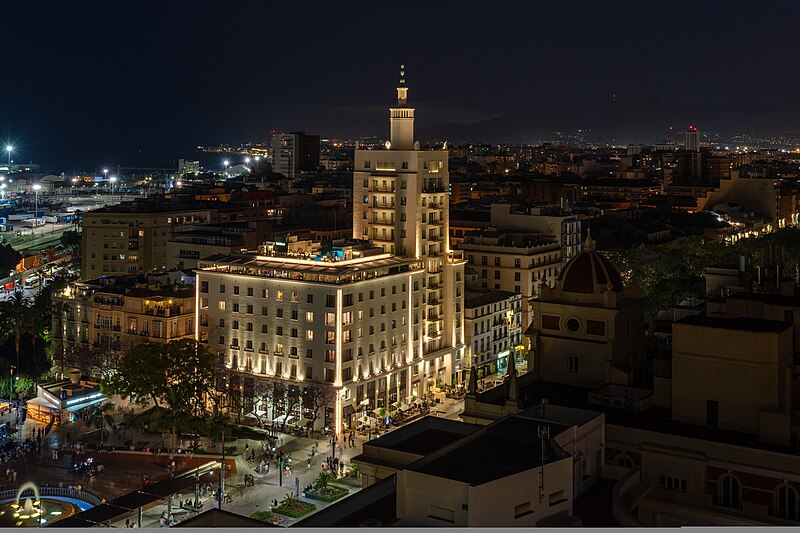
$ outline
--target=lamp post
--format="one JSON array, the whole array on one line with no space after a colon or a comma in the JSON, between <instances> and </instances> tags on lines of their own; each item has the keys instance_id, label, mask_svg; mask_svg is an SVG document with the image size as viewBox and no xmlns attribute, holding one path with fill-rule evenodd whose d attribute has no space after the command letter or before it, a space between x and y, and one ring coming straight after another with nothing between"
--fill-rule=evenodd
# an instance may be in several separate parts
<instances>
[{"instance_id":1,"label":"lamp post","mask_svg":"<svg viewBox=\"0 0 800 533\"><path fill-rule=\"evenodd\" d=\"M11 155L13 150L13 146L7 144L6 148L8 159L8 169L10 173L11 171Z\"/></svg>"},{"instance_id":2,"label":"lamp post","mask_svg":"<svg viewBox=\"0 0 800 533\"><path fill-rule=\"evenodd\" d=\"M111 199L113 202L113 199L114 185L117 180L117 177L113 176L109 179L109 180L111 184Z\"/></svg>"},{"instance_id":3,"label":"lamp post","mask_svg":"<svg viewBox=\"0 0 800 533\"><path fill-rule=\"evenodd\" d=\"M72 181L72 194L75 195L76 189L76 185L78 181L78 178L74 177L71 181Z\"/></svg>"},{"instance_id":4,"label":"lamp post","mask_svg":"<svg viewBox=\"0 0 800 533\"><path fill-rule=\"evenodd\" d=\"M283 456L282 451L279 455L279 465L278 463L279 471L279 486L283 487L282 486L283 471L284 463Z\"/></svg>"},{"instance_id":5,"label":"lamp post","mask_svg":"<svg viewBox=\"0 0 800 533\"><path fill-rule=\"evenodd\" d=\"M222 502L224 494L225 472L226 468L225 461L225 433L223 428L222 435L222 461L220 473L220 481L218 499L218 509L222 510Z\"/></svg>"},{"instance_id":6,"label":"lamp post","mask_svg":"<svg viewBox=\"0 0 800 533\"><path fill-rule=\"evenodd\" d=\"M9 406L9 413L11 409L11 405L13 404L13 377L14 371L16 367L12 364L10 367L10 385Z\"/></svg>"},{"instance_id":7,"label":"lamp post","mask_svg":"<svg viewBox=\"0 0 800 533\"><path fill-rule=\"evenodd\" d=\"M228 172L229 162L226 158L223 163L224 163L225 173L226 178L229 177Z\"/></svg>"},{"instance_id":8,"label":"lamp post","mask_svg":"<svg viewBox=\"0 0 800 533\"><path fill-rule=\"evenodd\" d=\"M35 184L34 183L33 188L35 192L35 209L34 226L33 233L35 233L35 229L38 225L38 198L39 190L41 189L41 185L39 184Z\"/></svg>"}]
</instances>

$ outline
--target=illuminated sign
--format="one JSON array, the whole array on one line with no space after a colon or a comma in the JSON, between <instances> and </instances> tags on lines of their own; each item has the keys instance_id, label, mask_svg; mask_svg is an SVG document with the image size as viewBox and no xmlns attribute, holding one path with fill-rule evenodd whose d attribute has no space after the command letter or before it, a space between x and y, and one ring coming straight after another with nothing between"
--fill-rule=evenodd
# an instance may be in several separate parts
<instances>
[{"instance_id":1,"label":"illuminated sign","mask_svg":"<svg viewBox=\"0 0 800 533\"><path fill-rule=\"evenodd\" d=\"M100 392L89 395L77 398L70 399L65 402L67 406L71 405L78 402L86 402L97 398L104 397L104 394Z\"/></svg>"}]
</instances>

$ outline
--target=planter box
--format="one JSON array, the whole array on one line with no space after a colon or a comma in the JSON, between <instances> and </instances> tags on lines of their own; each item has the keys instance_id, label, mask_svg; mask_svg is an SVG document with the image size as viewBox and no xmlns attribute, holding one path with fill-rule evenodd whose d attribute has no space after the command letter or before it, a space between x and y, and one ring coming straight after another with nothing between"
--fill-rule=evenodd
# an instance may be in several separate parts
<instances>
[{"instance_id":1,"label":"planter box","mask_svg":"<svg viewBox=\"0 0 800 533\"><path fill-rule=\"evenodd\" d=\"M323 501L329 503L340 499L349 494L349 490L343 487L339 487L334 485L328 485L326 493L320 493L313 489L305 493L307 498Z\"/></svg>"},{"instance_id":2,"label":"planter box","mask_svg":"<svg viewBox=\"0 0 800 533\"><path fill-rule=\"evenodd\" d=\"M362 482L361 478L352 478L346 477L344 478L340 478L336 480L336 483L344 485L351 487L360 488L362 487Z\"/></svg>"},{"instance_id":3,"label":"planter box","mask_svg":"<svg viewBox=\"0 0 800 533\"><path fill-rule=\"evenodd\" d=\"M306 502L297 499L293 504L293 508L289 509L283 507L283 505L273 508L271 512L290 517L291 518L299 518L316 510L316 505Z\"/></svg>"}]
</instances>

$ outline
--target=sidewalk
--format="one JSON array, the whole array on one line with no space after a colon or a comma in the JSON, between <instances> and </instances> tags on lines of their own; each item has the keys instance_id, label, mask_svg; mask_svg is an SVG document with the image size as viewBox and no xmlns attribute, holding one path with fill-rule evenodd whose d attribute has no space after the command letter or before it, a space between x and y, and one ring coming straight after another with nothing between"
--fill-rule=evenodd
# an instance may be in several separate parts
<instances>
[{"instance_id":1,"label":"sidewalk","mask_svg":"<svg viewBox=\"0 0 800 533\"><path fill-rule=\"evenodd\" d=\"M225 478L225 492L230 496L232 503L222 503L222 509L246 516L259 511L270 510L272 499L281 500L288 493L294 493L296 489L296 478L299 479L300 499L315 504L318 511L332 504L302 497L303 488L314 481L322 470L322 466L331 454L331 446L325 438L321 441L281 434L281 450L292 450L291 474L283 477L283 485L279 486L279 475L275 460L271 461L269 474L259 475L247 462L243 453L235 456L237 473ZM182 520L199 512L218 507L218 502L210 496L201 497L203 507L199 510L181 509L178 502L187 499L194 499L194 492L174 496L172 508L175 519ZM364 437L357 437L355 447L343 445L341 439L336 443L336 457L348 464L353 457L361 453ZM142 527L159 527L160 518L167 512L167 503L163 502L144 512L142 518ZM247 443L249 452L254 445L258 451L261 445L260 441L238 440L240 450ZM244 487L244 474L254 475L254 486ZM311 446L319 444L319 450L312 459L310 469L307 462L311 455ZM286 521L281 525L286 527L300 520L285 517ZM125 518L112 523L112 527L125 527ZM347 486L351 493L357 492L361 488ZM130 521L137 521L139 516L135 514ZM213 483L215 491L219 483Z\"/></svg>"}]
</instances>

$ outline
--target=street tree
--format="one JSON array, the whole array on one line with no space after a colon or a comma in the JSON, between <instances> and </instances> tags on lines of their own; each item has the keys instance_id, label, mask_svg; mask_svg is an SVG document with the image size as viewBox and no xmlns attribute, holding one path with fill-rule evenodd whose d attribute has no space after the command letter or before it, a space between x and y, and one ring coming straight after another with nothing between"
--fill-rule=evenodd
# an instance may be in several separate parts
<instances>
[{"instance_id":1,"label":"street tree","mask_svg":"<svg viewBox=\"0 0 800 533\"><path fill-rule=\"evenodd\" d=\"M147 342L135 346L123 353L119 361L117 370L102 382L109 393L118 395L124 398L130 398L137 403L145 405L151 401L157 406L168 390L167 381L167 374L169 370L169 362L164 355L164 345L159 343L151 343Z\"/></svg>"},{"instance_id":2,"label":"street tree","mask_svg":"<svg viewBox=\"0 0 800 533\"><path fill-rule=\"evenodd\" d=\"M312 381L304 384L303 393L303 406L313 414L309 425L312 427L319 418L322 412L324 415L325 410L335 402L336 398L336 391L329 383L317 381Z\"/></svg>"}]
</instances>

